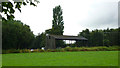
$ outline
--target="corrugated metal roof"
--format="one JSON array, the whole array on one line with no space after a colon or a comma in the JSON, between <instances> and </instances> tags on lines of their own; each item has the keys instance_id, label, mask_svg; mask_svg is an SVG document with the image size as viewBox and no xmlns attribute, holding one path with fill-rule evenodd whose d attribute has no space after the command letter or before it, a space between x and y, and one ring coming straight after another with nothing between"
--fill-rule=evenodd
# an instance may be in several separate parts
<instances>
[{"instance_id":1,"label":"corrugated metal roof","mask_svg":"<svg viewBox=\"0 0 120 68\"><path fill-rule=\"evenodd\" d=\"M89 40L85 38L86 37L80 36L75 36L63 35L48 35L54 37L55 39L62 40Z\"/></svg>"}]
</instances>

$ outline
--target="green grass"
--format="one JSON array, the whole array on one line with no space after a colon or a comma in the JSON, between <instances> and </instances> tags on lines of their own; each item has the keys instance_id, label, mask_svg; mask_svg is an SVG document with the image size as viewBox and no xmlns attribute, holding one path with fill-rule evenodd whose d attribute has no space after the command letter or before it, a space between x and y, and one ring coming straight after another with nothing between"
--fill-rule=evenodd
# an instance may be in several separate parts
<instances>
[{"instance_id":1,"label":"green grass","mask_svg":"<svg viewBox=\"0 0 120 68\"><path fill-rule=\"evenodd\" d=\"M0 54L0 68L2 67L2 54Z\"/></svg>"},{"instance_id":2,"label":"green grass","mask_svg":"<svg viewBox=\"0 0 120 68\"><path fill-rule=\"evenodd\" d=\"M21 53L7 54L3 54L2 57L2 65L5 66L118 66L118 51L82 51L80 52L51 52L35 53Z\"/></svg>"}]
</instances>

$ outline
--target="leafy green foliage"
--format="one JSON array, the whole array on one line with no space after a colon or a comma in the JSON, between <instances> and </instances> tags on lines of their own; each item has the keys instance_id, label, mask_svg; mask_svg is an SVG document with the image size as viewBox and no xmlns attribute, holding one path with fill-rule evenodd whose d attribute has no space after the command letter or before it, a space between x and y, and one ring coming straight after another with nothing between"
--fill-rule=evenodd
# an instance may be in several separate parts
<instances>
[{"instance_id":1,"label":"leafy green foliage","mask_svg":"<svg viewBox=\"0 0 120 68\"><path fill-rule=\"evenodd\" d=\"M102 30L95 29L97 30L88 31L90 30L88 29L84 30L78 34L78 36L82 36L88 39L87 47L88 46L109 46L120 45L119 39L120 41L120 33L119 35L120 32L117 31L120 31L120 28L112 29L107 28L109 29L104 30L106 29ZM83 42L84 41L77 41L76 44L78 46L85 46Z\"/></svg>"},{"instance_id":2,"label":"leafy green foliage","mask_svg":"<svg viewBox=\"0 0 120 68\"><path fill-rule=\"evenodd\" d=\"M28 4L27 3L31 4L29 5L38 6L34 3L39 3L39 1L38 0L34 0L34 2L31 0L27 0L25 1L15 2L14 0L14 3L10 2L11 1L7 2L2 2L2 13L4 13L7 17L7 18L6 20L3 16L2 20L6 21L7 20L12 20L16 17L14 17L15 9L18 9L21 13L21 6L24 5L24 6Z\"/></svg>"},{"instance_id":3,"label":"leafy green foliage","mask_svg":"<svg viewBox=\"0 0 120 68\"><path fill-rule=\"evenodd\" d=\"M61 6L59 6L61 5L57 6L54 8L53 9L53 16L52 25L52 29L46 30L46 33L49 34L59 35L63 35L64 30L63 32L64 28L64 24L63 19Z\"/></svg>"},{"instance_id":4,"label":"leafy green foliage","mask_svg":"<svg viewBox=\"0 0 120 68\"><path fill-rule=\"evenodd\" d=\"M37 36L36 37L32 46L30 47L33 48L40 48L45 47L46 43L45 45L46 41L46 34L44 33L42 33Z\"/></svg>"},{"instance_id":5,"label":"leafy green foliage","mask_svg":"<svg viewBox=\"0 0 120 68\"><path fill-rule=\"evenodd\" d=\"M64 23L63 19L61 6L59 6L61 5L57 6L54 8L53 9L53 16L52 25L52 29L46 30L47 35L48 34L59 35L63 35L64 29ZM56 47L64 47L64 42L61 40L57 40L56 43Z\"/></svg>"},{"instance_id":6,"label":"leafy green foliage","mask_svg":"<svg viewBox=\"0 0 120 68\"><path fill-rule=\"evenodd\" d=\"M10 20L12 21L8 20L10 21L3 21L2 24L2 41L3 39L2 44L3 45L2 48L5 49L20 49L29 48L31 45L34 39L34 35L32 31L31 31L29 26L25 24L24 24L20 21L14 21Z\"/></svg>"},{"instance_id":7,"label":"leafy green foliage","mask_svg":"<svg viewBox=\"0 0 120 68\"><path fill-rule=\"evenodd\" d=\"M20 50L18 49L10 49L8 50L2 50L2 54L14 53L20 53Z\"/></svg>"}]
</instances>

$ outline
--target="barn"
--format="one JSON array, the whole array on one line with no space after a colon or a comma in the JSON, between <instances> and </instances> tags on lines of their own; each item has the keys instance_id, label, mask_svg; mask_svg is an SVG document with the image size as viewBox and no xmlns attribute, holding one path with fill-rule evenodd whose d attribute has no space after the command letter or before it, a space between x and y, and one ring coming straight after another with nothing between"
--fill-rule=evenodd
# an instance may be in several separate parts
<instances>
[{"instance_id":1,"label":"barn","mask_svg":"<svg viewBox=\"0 0 120 68\"><path fill-rule=\"evenodd\" d=\"M80 36L75 36L61 35L47 35L46 38L46 44L45 49L56 49L56 45L55 41L58 40L70 40L81 41L85 41L85 42L89 39L84 38L86 37Z\"/></svg>"}]
</instances>

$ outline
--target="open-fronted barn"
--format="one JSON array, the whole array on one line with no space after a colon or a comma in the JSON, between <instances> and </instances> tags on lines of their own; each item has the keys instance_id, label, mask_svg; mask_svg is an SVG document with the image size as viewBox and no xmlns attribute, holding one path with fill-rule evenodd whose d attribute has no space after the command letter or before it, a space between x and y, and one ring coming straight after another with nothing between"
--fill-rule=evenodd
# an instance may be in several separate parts
<instances>
[{"instance_id":1,"label":"open-fronted barn","mask_svg":"<svg viewBox=\"0 0 120 68\"><path fill-rule=\"evenodd\" d=\"M59 40L70 40L81 41L85 41L89 40L84 37L80 36L75 36L61 35L47 35L46 38L46 44L45 49L56 49L56 42L54 41Z\"/></svg>"}]
</instances>

